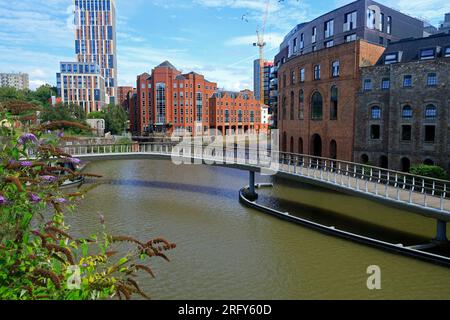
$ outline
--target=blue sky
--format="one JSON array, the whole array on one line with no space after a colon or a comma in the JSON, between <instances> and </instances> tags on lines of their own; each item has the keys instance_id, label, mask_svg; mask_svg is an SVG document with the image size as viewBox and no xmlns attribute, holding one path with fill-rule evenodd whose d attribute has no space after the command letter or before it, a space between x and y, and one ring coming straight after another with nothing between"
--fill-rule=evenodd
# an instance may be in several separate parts
<instances>
[{"instance_id":1,"label":"blue sky","mask_svg":"<svg viewBox=\"0 0 450 320\"><path fill-rule=\"evenodd\" d=\"M209 80L218 82L219 87L234 90L253 87L252 72L253 60L257 58L258 50L251 45L256 39L255 30L261 22L265 6L265 0L116 0L117 6L118 68L119 85L135 85L136 75L149 71L163 60L169 60L179 69L185 72L194 71L204 74ZM54 84L59 61L66 60L74 60L74 36L70 21L72 20L72 0L0 0L0 72L26 72L30 74L30 86L34 88L44 83ZM352 2L351 0L271 0L266 33L267 48L265 57L272 59L285 34L297 24L311 19L341 5ZM423 18L436 25L442 20L445 12L450 12L450 0L379 0L383 4L394 7L406 13Z\"/></svg>"}]
</instances>

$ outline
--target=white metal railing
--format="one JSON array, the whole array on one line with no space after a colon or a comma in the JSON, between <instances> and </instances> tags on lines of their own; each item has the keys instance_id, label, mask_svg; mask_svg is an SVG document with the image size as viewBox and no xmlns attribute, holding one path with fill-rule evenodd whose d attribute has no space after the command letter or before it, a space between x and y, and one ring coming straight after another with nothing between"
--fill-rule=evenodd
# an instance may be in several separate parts
<instances>
[{"instance_id":1,"label":"white metal railing","mask_svg":"<svg viewBox=\"0 0 450 320\"><path fill-rule=\"evenodd\" d=\"M238 164L266 168L271 164L267 162L267 157L274 156L279 166L278 171L295 175L303 176L334 185L340 188L351 189L391 200L434 209L450 214L450 198L449 191L450 181L429 178L362 164L314 156L272 151L268 150L265 159L253 149L243 149L235 148L231 150L224 149L206 156L203 155L203 145L194 145L190 148L180 150L177 154L182 157L201 159L208 162L216 162L228 164ZM83 145L63 147L64 152L74 156L110 154L148 153L153 154L171 156L174 145L170 143L133 143L135 144Z\"/></svg>"}]
</instances>

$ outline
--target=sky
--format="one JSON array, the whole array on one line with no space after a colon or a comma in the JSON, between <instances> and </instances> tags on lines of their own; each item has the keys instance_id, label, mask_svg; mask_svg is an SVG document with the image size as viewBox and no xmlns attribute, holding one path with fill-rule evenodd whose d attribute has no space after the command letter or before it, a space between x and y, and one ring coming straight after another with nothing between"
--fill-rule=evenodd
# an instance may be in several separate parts
<instances>
[{"instance_id":1,"label":"sky","mask_svg":"<svg viewBox=\"0 0 450 320\"><path fill-rule=\"evenodd\" d=\"M261 26L264 14L266 0L116 0L117 28L118 85L135 85L137 75L147 72L163 61L168 60L183 72L194 71L205 75L207 79L218 83L218 87L231 90L253 89L253 60L258 59L258 50L251 45L256 41L256 29ZM74 49L73 12L73 0L0 0L0 72L22 72L29 73L31 90L45 83L55 85L60 61L75 61ZM266 58L272 60L285 35L299 23L307 21L347 3L353 0L270 0L266 31ZM427 20L436 26L443 18L445 12L450 12L450 0L378 0L382 4L398 9L403 12Z\"/></svg>"}]
</instances>

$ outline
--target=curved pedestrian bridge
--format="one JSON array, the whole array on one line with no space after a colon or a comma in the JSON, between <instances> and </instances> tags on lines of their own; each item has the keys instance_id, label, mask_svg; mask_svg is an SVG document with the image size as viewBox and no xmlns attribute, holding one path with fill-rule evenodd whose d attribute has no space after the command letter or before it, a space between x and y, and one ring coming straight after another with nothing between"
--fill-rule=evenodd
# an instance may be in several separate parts
<instances>
[{"instance_id":1,"label":"curved pedestrian bridge","mask_svg":"<svg viewBox=\"0 0 450 320\"><path fill-rule=\"evenodd\" d=\"M203 164L230 167L242 170L249 171L249 195L255 194L255 172L273 175L314 185L380 202L437 220L437 240L446 242L446 225L450 220L450 198L447 192L450 182L441 180L418 176L376 167L355 163L311 156L273 151L266 151L261 154L248 149L235 147L230 150L225 148L208 149L201 145L186 146L182 147L166 143L137 143L118 145L87 145L67 146L63 148L64 152L87 161L103 160L154 159L170 160L177 164Z\"/></svg>"}]
</instances>

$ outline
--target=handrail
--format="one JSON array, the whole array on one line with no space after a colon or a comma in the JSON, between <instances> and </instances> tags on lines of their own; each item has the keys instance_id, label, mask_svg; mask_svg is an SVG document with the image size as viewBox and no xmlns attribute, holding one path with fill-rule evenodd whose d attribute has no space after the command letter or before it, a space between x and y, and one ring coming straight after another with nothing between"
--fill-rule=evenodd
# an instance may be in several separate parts
<instances>
[{"instance_id":1,"label":"handrail","mask_svg":"<svg viewBox=\"0 0 450 320\"><path fill-rule=\"evenodd\" d=\"M206 161L219 161L227 164L230 156L234 159L233 164L246 164L262 168L267 167L268 163L261 160L270 160L271 155L278 156L279 171L291 174L300 175L336 185L341 188L346 188L398 201L430 208L440 209L441 211L450 213L446 200L450 198L449 181L414 175L401 172L352 162L320 157L268 150L266 155L268 159L261 159L254 148L238 148L228 149L218 147L220 154L213 153L205 157L202 150L199 154L195 148L205 146L201 143L183 146L188 150L188 154L180 151L179 157L188 157L194 159L201 158ZM75 156L102 154L143 153L152 153L171 156L174 147L179 145L172 143L134 143L91 145L82 146L78 145L64 147L66 152ZM438 199L437 203L430 203L430 199ZM256 155L256 159L249 156L253 150L252 155Z\"/></svg>"}]
</instances>

